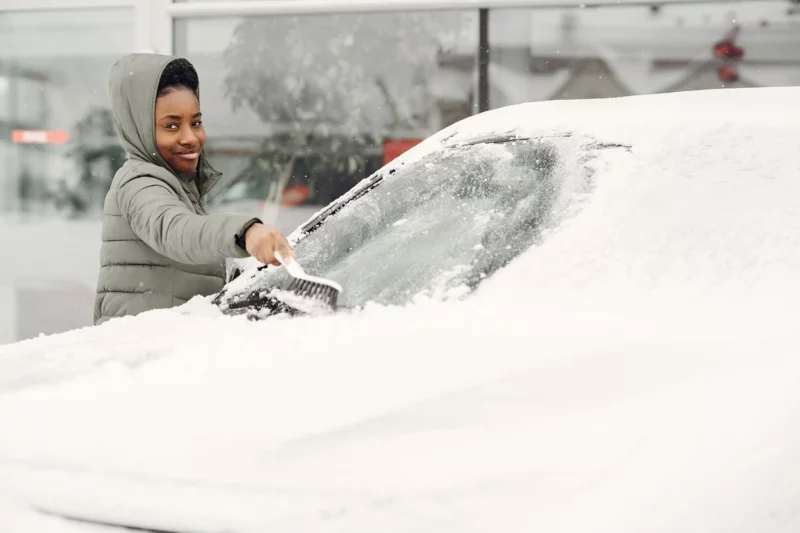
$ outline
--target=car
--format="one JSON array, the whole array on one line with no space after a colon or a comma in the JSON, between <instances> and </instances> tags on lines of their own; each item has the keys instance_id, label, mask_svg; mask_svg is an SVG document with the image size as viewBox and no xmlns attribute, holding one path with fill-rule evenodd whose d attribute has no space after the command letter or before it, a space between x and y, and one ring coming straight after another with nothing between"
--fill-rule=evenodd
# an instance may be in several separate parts
<instances>
[{"instance_id":1,"label":"car","mask_svg":"<svg viewBox=\"0 0 800 533\"><path fill-rule=\"evenodd\" d=\"M268 165L266 170L251 161L257 160L252 151L234 152L235 158L216 151L212 151L214 164L219 164L223 173L232 175L228 182L220 187L220 193L215 193L210 197L209 210L213 213L238 214L257 217L266 223L273 225L286 234L293 230L318 210L318 206L304 204L310 188L306 185L287 185L293 179L298 182L297 175L306 170L300 165L296 164L297 158L291 159L291 167L286 161L280 160L274 165ZM273 168L282 163L286 168Z\"/></svg>"},{"instance_id":2,"label":"car","mask_svg":"<svg viewBox=\"0 0 800 533\"><path fill-rule=\"evenodd\" d=\"M342 285L337 308L320 313L296 312L273 305L289 281L284 269L243 261L240 274L216 295L74 331L32 339L0 348L0 531L146 531L189 532L425 531L672 532L795 532L800 526L799 328L800 304L800 164L795 113L800 87L727 89L594 100L539 102L492 110L447 127L400 156L302 224L290 235L304 269Z\"/></svg>"}]
</instances>

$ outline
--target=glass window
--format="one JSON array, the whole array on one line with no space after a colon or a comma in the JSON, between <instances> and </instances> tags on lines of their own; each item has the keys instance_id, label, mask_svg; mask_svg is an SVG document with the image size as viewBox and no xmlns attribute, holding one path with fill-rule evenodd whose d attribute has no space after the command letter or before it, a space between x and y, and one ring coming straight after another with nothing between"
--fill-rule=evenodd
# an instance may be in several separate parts
<instances>
[{"instance_id":1,"label":"glass window","mask_svg":"<svg viewBox=\"0 0 800 533\"><path fill-rule=\"evenodd\" d=\"M490 11L490 103L492 108L530 101L608 97L680 91L744 87L800 85L800 20L784 1L746 3L620 7L554 10L494 9Z\"/></svg>"},{"instance_id":2,"label":"glass window","mask_svg":"<svg viewBox=\"0 0 800 533\"><path fill-rule=\"evenodd\" d=\"M109 67L123 54L131 52L134 42L133 9L129 8L0 11L0 237L6 245L0 268L0 283L4 294L14 294L13 314L0 317L13 330L14 340L38 334L59 332L74 326L91 325L93 296L99 262L100 209L114 172L125 159L111 126L109 97L107 93Z\"/></svg>"},{"instance_id":3,"label":"glass window","mask_svg":"<svg viewBox=\"0 0 800 533\"><path fill-rule=\"evenodd\" d=\"M327 205L409 146L452 123L474 112L474 78L442 67L452 55L474 62L477 45L477 10L448 12L323 15L177 20L175 25L176 53L192 60L199 72L209 160L229 174L212 201L212 210L257 213L267 203L283 204L282 212L304 209L310 215L316 206Z\"/></svg>"},{"instance_id":4,"label":"glass window","mask_svg":"<svg viewBox=\"0 0 800 533\"><path fill-rule=\"evenodd\" d=\"M472 290L482 281L540 239L544 231L571 207L560 190L589 191L589 173L575 172L582 149L576 139L567 137L534 139L496 139L447 148L398 169L389 175L377 174L371 178L365 194L349 203L317 224L312 220L306 230L308 235L297 244L296 250L308 272L337 281L344 287L338 303L344 307L358 307L370 302L392 305L405 305L421 294L437 299L458 298ZM246 304L251 311L274 289L285 289L290 281L284 268L260 271L254 279L237 280L230 285L226 301L235 310Z\"/></svg>"},{"instance_id":5,"label":"glass window","mask_svg":"<svg viewBox=\"0 0 800 533\"><path fill-rule=\"evenodd\" d=\"M110 124L107 82L109 67L119 56L130 51L133 43L132 9L124 8L81 10L0 12L0 129L2 142L9 143L12 156L0 162L6 186L17 190L15 201L6 203L4 209L29 213L61 213L73 216L97 213L114 169L122 163L122 155Z\"/></svg>"}]
</instances>

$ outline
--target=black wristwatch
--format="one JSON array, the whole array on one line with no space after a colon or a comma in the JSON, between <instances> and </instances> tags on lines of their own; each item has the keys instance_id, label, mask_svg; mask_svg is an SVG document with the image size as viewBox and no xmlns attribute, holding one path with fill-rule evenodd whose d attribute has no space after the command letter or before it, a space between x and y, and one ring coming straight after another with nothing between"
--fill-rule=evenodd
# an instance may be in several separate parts
<instances>
[{"instance_id":1,"label":"black wristwatch","mask_svg":"<svg viewBox=\"0 0 800 533\"><path fill-rule=\"evenodd\" d=\"M242 248L246 250L245 237L247 232L253 225L258 224L263 222L259 218L254 218L247 222L243 227L239 235L235 235L235 243Z\"/></svg>"}]
</instances>

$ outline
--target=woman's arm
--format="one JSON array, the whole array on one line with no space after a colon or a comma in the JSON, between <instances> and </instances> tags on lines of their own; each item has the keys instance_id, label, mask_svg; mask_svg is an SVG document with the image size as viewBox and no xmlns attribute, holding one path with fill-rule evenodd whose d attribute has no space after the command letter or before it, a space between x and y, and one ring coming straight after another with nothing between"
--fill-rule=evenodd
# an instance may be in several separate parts
<instances>
[{"instance_id":1,"label":"woman's arm","mask_svg":"<svg viewBox=\"0 0 800 533\"><path fill-rule=\"evenodd\" d=\"M237 239L254 218L249 216L229 215L199 215L192 212L163 180L147 176L141 176L122 182L118 189L117 200L122 214L138 237L157 252L175 261L186 264L211 264L228 257L239 258L248 256L248 251L237 245Z\"/></svg>"}]
</instances>

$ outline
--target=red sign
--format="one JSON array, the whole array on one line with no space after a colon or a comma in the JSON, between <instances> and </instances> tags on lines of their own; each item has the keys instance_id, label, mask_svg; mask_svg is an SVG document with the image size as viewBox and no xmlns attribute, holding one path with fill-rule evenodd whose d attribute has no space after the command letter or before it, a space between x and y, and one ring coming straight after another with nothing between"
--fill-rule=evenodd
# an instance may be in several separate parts
<instances>
[{"instance_id":1,"label":"red sign","mask_svg":"<svg viewBox=\"0 0 800 533\"><path fill-rule=\"evenodd\" d=\"M422 139L385 139L383 143L383 165L385 165L405 152L421 142L422 142Z\"/></svg>"},{"instance_id":2,"label":"red sign","mask_svg":"<svg viewBox=\"0 0 800 533\"><path fill-rule=\"evenodd\" d=\"M14 143L27 144L63 144L68 140L69 136L65 131L61 130L12 130L12 140Z\"/></svg>"}]
</instances>

